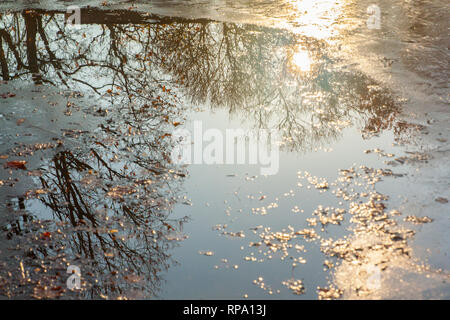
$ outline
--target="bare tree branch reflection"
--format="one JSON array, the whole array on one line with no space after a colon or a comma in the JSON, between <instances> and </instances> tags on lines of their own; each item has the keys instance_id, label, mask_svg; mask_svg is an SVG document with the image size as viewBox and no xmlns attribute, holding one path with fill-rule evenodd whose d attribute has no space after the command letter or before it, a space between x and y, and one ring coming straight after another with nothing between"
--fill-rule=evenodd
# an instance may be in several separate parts
<instances>
[{"instance_id":1,"label":"bare tree branch reflection","mask_svg":"<svg viewBox=\"0 0 450 320\"><path fill-rule=\"evenodd\" d=\"M80 135L81 147L60 151L42 168L41 185L46 194L39 199L51 212L54 222L49 226L54 244L49 246L47 233L33 241L29 257L34 264L38 258L50 257L60 264L39 267L62 271L69 263L82 264L91 285L82 293L91 297L129 297L137 292L146 296L156 296L161 287L162 277L171 264L170 249L178 242L185 218L169 218L173 206L179 202L185 170L169 161L173 145L170 136L176 124L184 120L187 101L209 105L213 108L226 108L230 113L257 128L277 128L283 133L287 148L298 151L320 146L337 139L346 126L359 121L364 135L376 134L394 125L399 108L387 90L365 75L340 68L333 68L334 61L320 41L293 35L283 31L250 25L207 21L188 21L174 18L153 22L139 14L117 15L100 11L82 14L85 25L78 31L65 26L64 13L27 10L20 13L6 14L0 17L0 67L3 80L24 80L53 85L74 92L88 89L101 98L103 105L114 112L98 111L102 119L94 135ZM300 48L309 54L308 70L296 70L292 57ZM43 289L39 289L35 296L49 294ZM16 234L21 234L20 223L14 229Z\"/></svg>"},{"instance_id":2,"label":"bare tree branch reflection","mask_svg":"<svg viewBox=\"0 0 450 320\"><path fill-rule=\"evenodd\" d=\"M230 113L244 119L251 119L254 126L276 128L283 131L288 147L298 150L311 148L337 139L346 124L362 120L363 132L375 134L392 126L399 108L387 90L363 74L341 69L332 68L333 62L321 41L293 35L279 30L249 25L208 21L192 22L173 18L168 24L146 22L142 15L136 14L137 24L122 24L121 15L114 16L95 12L96 19L111 21L73 33L64 24L63 16L53 13L49 16L24 13L27 35L26 47L28 65L27 69L34 73L39 70L44 82L59 83L71 87L81 84L102 95L108 88L120 88L130 99L154 100L156 83L165 88L169 76L179 85L185 89L186 97L196 103L208 103L214 107L227 107ZM292 70L292 55L298 46L308 51L311 61L311 72L301 73ZM22 64L16 52L6 45L8 60L18 66ZM13 37L3 36L4 39L15 38L17 48L22 45L17 34ZM14 67L4 65L3 74ZM23 74L10 74L6 76L13 79ZM85 20L90 21L90 13L85 13ZM104 14L109 19L100 19ZM119 99L110 99L113 104ZM38 41L39 50L34 47Z\"/></svg>"}]
</instances>

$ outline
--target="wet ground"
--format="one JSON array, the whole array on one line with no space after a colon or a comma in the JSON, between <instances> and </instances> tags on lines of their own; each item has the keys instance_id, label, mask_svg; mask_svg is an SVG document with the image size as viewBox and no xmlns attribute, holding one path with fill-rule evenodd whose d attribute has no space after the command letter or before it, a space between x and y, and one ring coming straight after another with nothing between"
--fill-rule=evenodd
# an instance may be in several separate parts
<instances>
[{"instance_id":1,"label":"wet ground","mask_svg":"<svg viewBox=\"0 0 450 320\"><path fill-rule=\"evenodd\" d=\"M443 299L450 298L449 219L449 65L448 4L444 1L398 2L380 1L381 29L367 29L369 1L176 1L81 1L81 26L66 25L66 1L3 1L0 5L0 142L0 294L1 298L120 299L384 299L388 298ZM170 157L178 142L171 137L175 129L190 128L199 120L205 129L276 129L281 135L279 169L276 175L261 175L260 165L176 164ZM80 267L81 289L70 290L67 286L68 265Z\"/></svg>"}]
</instances>

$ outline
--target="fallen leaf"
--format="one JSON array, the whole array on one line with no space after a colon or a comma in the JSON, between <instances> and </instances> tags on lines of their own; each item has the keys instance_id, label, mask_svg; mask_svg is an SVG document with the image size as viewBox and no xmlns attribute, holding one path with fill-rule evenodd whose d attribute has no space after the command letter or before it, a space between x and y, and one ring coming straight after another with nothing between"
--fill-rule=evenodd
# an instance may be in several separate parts
<instances>
[{"instance_id":1,"label":"fallen leaf","mask_svg":"<svg viewBox=\"0 0 450 320\"><path fill-rule=\"evenodd\" d=\"M142 281L143 277L135 274L128 274L130 275L125 275L124 278L128 283L137 283L141 281Z\"/></svg>"},{"instance_id":2,"label":"fallen leaf","mask_svg":"<svg viewBox=\"0 0 450 320\"><path fill-rule=\"evenodd\" d=\"M26 170L25 164L28 163L24 160L17 160L15 161L11 161L6 163L5 166L6 168L10 168L21 169Z\"/></svg>"},{"instance_id":3,"label":"fallen leaf","mask_svg":"<svg viewBox=\"0 0 450 320\"><path fill-rule=\"evenodd\" d=\"M47 240L51 238L51 233L47 231L48 232L43 232L41 235L41 239Z\"/></svg>"},{"instance_id":4,"label":"fallen leaf","mask_svg":"<svg viewBox=\"0 0 450 320\"><path fill-rule=\"evenodd\" d=\"M434 220L426 216L422 217L411 216L407 216L404 220L408 222L410 222L418 224L425 223L429 223L433 221Z\"/></svg>"},{"instance_id":5,"label":"fallen leaf","mask_svg":"<svg viewBox=\"0 0 450 320\"><path fill-rule=\"evenodd\" d=\"M172 226L166 223L163 223L166 227L168 230L175 230Z\"/></svg>"},{"instance_id":6,"label":"fallen leaf","mask_svg":"<svg viewBox=\"0 0 450 320\"><path fill-rule=\"evenodd\" d=\"M436 201L443 204L448 203L448 200L447 199L442 197L439 197L434 200Z\"/></svg>"},{"instance_id":7,"label":"fallen leaf","mask_svg":"<svg viewBox=\"0 0 450 320\"><path fill-rule=\"evenodd\" d=\"M28 172L27 175L30 176L42 176L42 172L39 170L32 170Z\"/></svg>"},{"instance_id":8,"label":"fallen leaf","mask_svg":"<svg viewBox=\"0 0 450 320\"><path fill-rule=\"evenodd\" d=\"M42 286L40 285L34 288L34 293L33 297L37 299L54 299L59 297L64 293L64 289L60 286L54 287Z\"/></svg>"},{"instance_id":9,"label":"fallen leaf","mask_svg":"<svg viewBox=\"0 0 450 320\"><path fill-rule=\"evenodd\" d=\"M15 97L16 95L16 94L9 92L7 93L1 94L1 97L4 99L12 97Z\"/></svg>"}]
</instances>

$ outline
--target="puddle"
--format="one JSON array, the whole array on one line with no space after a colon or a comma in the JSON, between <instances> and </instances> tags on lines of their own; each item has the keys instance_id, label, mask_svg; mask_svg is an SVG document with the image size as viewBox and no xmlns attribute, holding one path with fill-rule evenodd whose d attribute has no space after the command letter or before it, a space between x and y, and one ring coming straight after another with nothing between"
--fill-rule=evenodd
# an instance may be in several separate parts
<instances>
[{"instance_id":1,"label":"puddle","mask_svg":"<svg viewBox=\"0 0 450 320\"><path fill-rule=\"evenodd\" d=\"M0 63L2 70L0 118L1 203L0 294L7 298L118 299L274 299L405 298L413 296L419 298L448 298L448 241L445 234L448 223L448 152L444 88L432 61L426 73L410 70L407 58L399 72L400 57L392 63L372 44L382 42L375 33L365 38L373 43L361 50L360 22L365 20L358 15L365 3L323 2L304 10L292 2L230 4L203 2L190 3L197 13L183 12L181 2L140 2L130 11L120 0L103 7L81 8L81 26L66 25L64 6L60 1L54 9L47 11L45 2L21 11L6 4L0 18ZM251 152L239 154L239 146L250 146L226 135L228 130L277 133L276 147L259 144L259 161L266 151L266 163L251 163ZM181 141L174 138L177 129L193 133L192 163L179 163L173 156ZM435 86L424 91L412 79L410 85L400 82L412 72ZM207 152L208 133L224 142ZM425 115L416 108L422 100L432 105ZM378 61L384 69L368 68L369 61ZM274 174L262 174L263 166L273 166ZM440 43L436 35L431 33L426 43ZM230 159L226 142L237 152ZM81 282L67 282L79 273ZM201 123L200 138L194 134ZM382 78L387 71L394 77Z\"/></svg>"}]
</instances>

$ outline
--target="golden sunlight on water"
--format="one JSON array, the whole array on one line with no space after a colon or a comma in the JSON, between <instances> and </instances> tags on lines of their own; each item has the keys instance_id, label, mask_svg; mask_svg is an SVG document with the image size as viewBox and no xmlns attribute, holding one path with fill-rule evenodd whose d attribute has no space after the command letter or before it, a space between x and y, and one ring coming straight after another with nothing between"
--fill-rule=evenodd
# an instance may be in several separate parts
<instances>
[{"instance_id":1,"label":"golden sunlight on water","mask_svg":"<svg viewBox=\"0 0 450 320\"><path fill-rule=\"evenodd\" d=\"M342 13L343 5L343 0L336 0L332 1L328 0L311 1L307 0L294 0L292 3L292 11L295 16L293 19L293 24L292 31L297 34L301 34L308 37L325 40L337 34L337 20Z\"/></svg>"},{"instance_id":2,"label":"golden sunlight on water","mask_svg":"<svg viewBox=\"0 0 450 320\"><path fill-rule=\"evenodd\" d=\"M295 73L311 73L316 60L315 56L311 51L311 45L300 39L313 39L315 41L331 43L333 38L339 34L340 25L338 20L344 13L344 0L323 0L315 1L299 0L289 1L290 7L290 12L284 23L280 22L279 26L288 29L296 35L300 42L292 50L289 61L291 71Z\"/></svg>"},{"instance_id":3,"label":"golden sunlight on water","mask_svg":"<svg viewBox=\"0 0 450 320\"><path fill-rule=\"evenodd\" d=\"M295 69L300 70L298 71L305 72L310 71L311 65L311 59L309 53L305 50L301 48L298 48L294 53L292 56L292 63Z\"/></svg>"}]
</instances>

